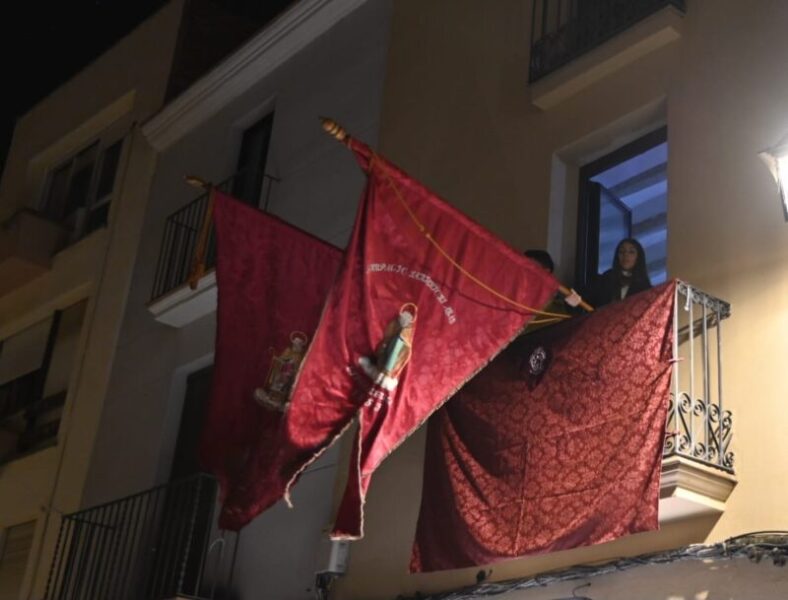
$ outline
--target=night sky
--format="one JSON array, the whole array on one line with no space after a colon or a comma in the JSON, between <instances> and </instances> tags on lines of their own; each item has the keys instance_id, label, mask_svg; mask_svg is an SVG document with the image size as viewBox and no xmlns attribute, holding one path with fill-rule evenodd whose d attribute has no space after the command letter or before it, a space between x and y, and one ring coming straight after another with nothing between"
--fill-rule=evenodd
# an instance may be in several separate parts
<instances>
[{"instance_id":1,"label":"night sky","mask_svg":"<svg viewBox=\"0 0 788 600\"><path fill-rule=\"evenodd\" d=\"M0 68L3 84L2 110L0 114L0 167L4 164L16 117L21 115L85 66L167 1L163 0L27 0L23 3L15 3L4 7L3 34L0 38Z\"/></svg>"}]
</instances>

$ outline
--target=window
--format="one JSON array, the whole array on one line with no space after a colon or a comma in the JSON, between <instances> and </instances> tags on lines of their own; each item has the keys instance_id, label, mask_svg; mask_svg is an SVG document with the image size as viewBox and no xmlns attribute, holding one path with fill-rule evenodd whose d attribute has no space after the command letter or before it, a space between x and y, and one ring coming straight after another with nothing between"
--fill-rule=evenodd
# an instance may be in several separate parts
<instances>
[{"instance_id":1,"label":"window","mask_svg":"<svg viewBox=\"0 0 788 600\"><path fill-rule=\"evenodd\" d=\"M0 465L32 452L51 446L56 443L62 412L77 356L87 300L83 300L62 310L56 311L53 316L30 327L3 341L0 350L0 426L6 433L0 437Z\"/></svg>"},{"instance_id":2,"label":"window","mask_svg":"<svg viewBox=\"0 0 788 600\"><path fill-rule=\"evenodd\" d=\"M186 389L173 460L170 472L170 481L175 481L198 474L201 470L198 460L198 453L199 443L204 424L204 419L211 392L213 373L213 365L203 368L188 375Z\"/></svg>"},{"instance_id":3,"label":"window","mask_svg":"<svg viewBox=\"0 0 788 600\"><path fill-rule=\"evenodd\" d=\"M650 280L655 284L666 281L667 233L667 168L668 146L666 128L661 128L581 168L576 267L576 286L586 287L596 274L602 273L611 267L615 248L619 241L629 237L637 239L644 248Z\"/></svg>"},{"instance_id":4,"label":"window","mask_svg":"<svg viewBox=\"0 0 788 600\"><path fill-rule=\"evenodd\" d=\"M104 151L99 170L95 198L92 204L87 221L87 233L107 225L110 203L115 181L116 174L122 148L122 139L111 145Z\"/></svg>"},{"instance_id":5,"label":"window","mask_svg":"<svg viewBox=\"0 0 788 600\"><path fill-rule=\"evenodd\" d=\"M265 169L273 121L273 112L243 131L236 172L233 179L231 192L233 196L254 206L259 206L265 174Z\"/></svg>"},{"instance_id":6,"label":"window","mask_svg":"<svg viewBox=\"0 0 788 600\"><path fill-rule=\"evenodd\" d=\"M0 533L0 600L16 600L20 596L25 572L31 548L35 526L35 521L24 523L10 527Z\"/></svg>"},{"instance_id":7,"label":"window","mask_svg":"<svg viewBox=\"0 0 788 600\"><path fill-rule=\"evenodd\" d=\"M46 347L53 321L52 317L48 318L2 341L0 348L0 386L29 374L40 369L43 363Z\"/></svg>"},{"instance_id":8,"label":"window","mask_svg":"<svg viewBox=\"0 0 788 600\"><path fill-rule=\"evenodd\" d=\"M122 139L108 145L103 145L99 142L95 142L72 157L51 172L41 211L46 217L64 224L72 233L72 239L78 239L84 235L107 224L110 202L122 147Z\"/></svg>"}]
</instances>

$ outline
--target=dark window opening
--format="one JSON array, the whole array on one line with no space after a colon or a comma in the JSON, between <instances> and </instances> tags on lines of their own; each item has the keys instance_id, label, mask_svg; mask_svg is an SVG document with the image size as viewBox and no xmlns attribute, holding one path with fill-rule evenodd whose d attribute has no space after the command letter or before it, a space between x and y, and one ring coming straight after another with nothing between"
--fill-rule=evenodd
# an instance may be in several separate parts
<instances>
[{"instance_id":1,"label":"dark window opening","mask_svg":"<svg viewBox=\"0 0 788 600\"><path fill-rule=\"evenodd\" d=\"M170 476L170 481L179 480L201 472L198 457L200 438L203 426L204 417L211 392L213 369L212 365L188 375L187 385Z\"/></svg>"},{"instance_id":2,"label":"dark window opening","mask_svg":"<svg viewBox=\"0 0 788 600\"><path fill-rule=\"evenodd\" d=\"M98 183L96 198L101 201L112 193L114 185L116 172L120 156L122 141L118 141L113 144L104 151Z\"/></svg>"},{"instance_id":3,"label":"dark window opening","mask_svg":"<svg viewBox=\"0 0 788 600\"><path fill-rule=\"evenodd\" d=\"M103 153L99 167L97 187L94 201L92 202L85 226L85 233L89 233L108 224L109 210L122 148L122 139L109 146Z\"/></svg>"},{"instance_id":4,"label":"dark window opening","mask_svg":"<svg viewBox=\"0 0 788 600\"><path fill-rule=\"evenodd\" d=\"M68 185L71 168L71 164L69 163L55 170L51 175L49 192L44 209L44 213L50 218L58 221L62 220L65 215L66 198L68 193Z\"/></svg>"},{"instance_id":5,"label":"dark window opening","mask_svg":"<svg viewBox=\"0 0 788 600\"><path fill-rule=\"evenodd\" d=\"M211 527L216 492L215 485L208 485L209 479L202 480L205 485L192 486L189 482L196 482L200 472L199 447L205 413L210 395L213 367L209 366L189 375L169 480L170 484L165 490L162 505L162 524L158 534L158 547L168 545L171 552L183 557L180 573L174 573L170 565L165 562L153 560L149 567L150 571L144 584L144 598L158 598L179 596L178 589L190 589L199 591L205 549L199 540L207 540ZM183 527L184 511L187 506L191 513L191 539L178 534Z\"/></svg>"},{"instance_id":6,"label":"dark window opening","mask_svg":"<svg viewBox=\"0 0 788 600\"><path fill-rule=\"evenodd\" d=\"M254 206L259 206L262 191L273 120L273 112L247 129L243 132L237 164L236 173L233 179L231 194L235 197Z\"/></svg>"},{"instance_id":7,"label":"dark window opening","mask_svg":"<svg viewBox=\"0 0 788 600\"><path fill-rule=\"evenodd\" d=\"M86 208L90 198L91 184L93 177L98 148L98 144L96 143L76 156L73 162L71 178L66 199L65 220L75 220L79 218L76 214L81 209Z\"/></svg>"},{"instance_id":8,"label":"dark window opening","mask_svg":"<svg viewBox=\"0 0 788 600\"><path fill-rule=\"evenodd\" d=\"M635 238L643 245L646 256L648 273L653 284L664 282L667 277L666 265L667 251L667 166L668 148L666 128L661 128L581 168L580 172L577 249L576 260L576 286L587 287L595 276L611 268L615 247L623 238Z\"/></svg>"}]
</instances>

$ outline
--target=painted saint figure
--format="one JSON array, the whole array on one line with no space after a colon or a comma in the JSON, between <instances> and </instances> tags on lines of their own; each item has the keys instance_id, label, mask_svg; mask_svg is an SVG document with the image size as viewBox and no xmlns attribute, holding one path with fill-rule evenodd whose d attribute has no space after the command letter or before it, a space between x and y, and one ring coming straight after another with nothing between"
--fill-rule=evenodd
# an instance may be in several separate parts
<instances>
[{"instance_id":1,"label":"painted saint figure","mask_svg":"<svg viewBox=\"0 0 788 600\"><path fill-rule=\"evenodd\" d=\"M254 399L263 407L278 411L284 411L287 405L289 393L305 353L308 339L305 333L293 331L290 335L290 345L280 354L272 358L265 386L254 390Z\"/></svg>"},{"instance_id":2,"label":"painted saint figure","mask_svg":"<svg viewBox=\"0 0 788 600\"><path fill-rule=\"evenodd\" d=\"M359 358L358 363L364 373L372 379L375 384L388 391L394 390L398 383L399 376L411 357L417 310L416 304L408 303L402 306L398 315L390 321L385 330L383 338L376 348L374 359L366 356Z\"/></svg>"}]
</instances>

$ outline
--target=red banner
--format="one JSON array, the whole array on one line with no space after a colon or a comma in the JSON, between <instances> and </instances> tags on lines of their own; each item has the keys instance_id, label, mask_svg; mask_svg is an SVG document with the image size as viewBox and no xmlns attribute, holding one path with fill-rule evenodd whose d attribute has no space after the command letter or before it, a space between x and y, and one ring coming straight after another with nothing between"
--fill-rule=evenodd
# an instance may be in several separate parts
<instances>
[{"instance_id":1,"label":"red banner","mask_svg":"<svg viewBox=\"0 0 788 600\"><path fill-rule=\"evenodd\" d=\"M276 473L284 407L297 370L319 320L322 307L341 261L341 252L332 246L276 218L215 191L214 214L217 251L216 273L218 290L217 330L212 394L207 411L201 444L201 463L219 479L223 505L220 523L224 528L238 529L284 495L284 482Z\"/></svg>"},{"instance_id":2,"label":"red banner","mask_svg":"<svg viewBox=\"0 0 788 600\"><path fill-rule=\"evenodd\" d=\"M671 282L573 320L521 337L463 389L429 422L422 501L410 570L431 571L479 565L523 555L555 551L609 541L626 534L657 529L660 473L671 370L672 323L675 283Z\"/></svg>"},{"instance_id":3,"label":"red banner","mask_svg":"<svg viewBox=\"0 0 788 600\"><path fill-rule=\"evenodd\" d=\"M327 301L325 312L294 388L293 399L286 416L287 458L282 461L291 472L291 483L357 416L359 425L348 485L332 536L351 539L363 536L363 502L371 475L381 462L445 401L517 335L532 315L531 307L539 309L554 295L558 285L552 276L363 145L353 140L350 144L368 177L368 185L359 207L354 232L340 273Z\"/></svg>"}]
</instances>

